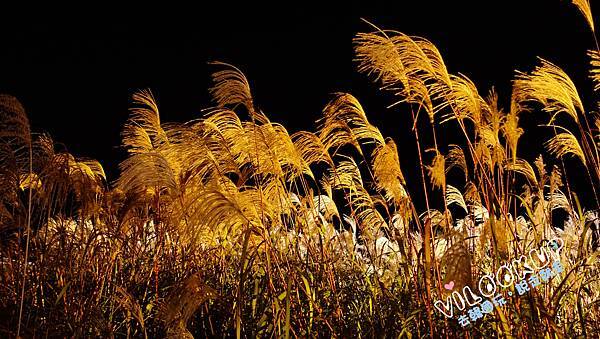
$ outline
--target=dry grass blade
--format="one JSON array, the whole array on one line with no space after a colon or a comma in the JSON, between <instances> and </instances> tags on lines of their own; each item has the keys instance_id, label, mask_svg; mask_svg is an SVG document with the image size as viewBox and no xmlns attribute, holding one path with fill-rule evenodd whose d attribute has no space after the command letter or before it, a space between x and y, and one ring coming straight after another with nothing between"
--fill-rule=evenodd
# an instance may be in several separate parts
<instances>
[{"instance_id":1,"label":"dry grass blade","mask_svg":"<svg viewBox=\"0 0 600 339\"><path fill-rule=\"evenodd\" d=\"M376 80L381 82L384 88L395 92L404 97L403 101L416 104L424 108L433 123L435 111L432 98L444 95L446 88L451 86L450 78L440 54L436 47L425 39L416 37L412 38L400 32L379 30L373 33L360 33L354 38L356 58L359 71L374 76Z\"/></svg>"},{"instance_id":2,"label":"dry grass blade","mask_svg":"<svg viewBox=\"0 0 600 339\"><path fill-rule=\"evenodd\" d=\"M460 73L459 75L451 75L451 88L446 95L446 99L436 107L436 111L440 111L449 106L452 108L449 112L443 115L440 122L443 123L456 119L461 120L465 119L472 120L476 129L481 123L485 112L489 109L486 102L480 95L476 86L470 79Z\"/></svg>"},{"instance_id":3,"label":"dry grass blade","mask_svg":"<svg viewBox=\"0 0 600 339\"><path fill-rule=\"evenodd\" d=\"M142 153L133 155L124 161L120 166L122 173L117 182L117 187L126 192L144 193L148 190L160 190L164 188L168 189L172 192L177 191L177 184L174 172L166 158L162 155L158 153Z\"/></svg>"},{"instance_id":4,"label":"dry grass blade","mask_svg":"<svg viewBox=\"0 0 600 339\"><path fill-rule=\"evenodd\" d=\"M211 95L219 107L223 107L230 106L235 107L241 104L245 106L249 113L253 113L254 109L252 96L249 83L244 74L236 67L227 63L215 62L212 64L224 67L225 69L216 72L212 74L212 78L215 85L210 90Z\"/></svg>"},{"instance_id":5,"label":"dry grass blade","mask_svg":"<svg viewBox=\"0 0 600 339\"><path fill-rule=\"evenodd\" d=\"M132 318L136 320L140 325L143 331L146 332L145 326L144 317L140 306L136 299L128 292L123 288L121 286L117 286L115 290L116 293L114 298L123 309L127 312L127 316Z\"/></svg>"},{"instance_id":6,"label":"dry grass blade","mask_svg":"<svg viewBox=\"0 0 600 339\"><path fill-rule=\"evenodd\" d=\"M468 167L466 159L464 152L462 148L456 145L449 145L449 150L446 156L446 166L445 170L447 174L452 168L457 167L462 170L466 180L468 179L469 175Z\"/></svg>"},{"instance_id":7,"label":"dry grass blade","mask_svg":"<svg viewBox=\"0 0 600 339\"><path fill-rule=\"evenodd\" d=\"M530 164L526 160L522 159L516 159L515 161L506 163L505 166L507 170L514 171L518 173L522 174L526 177L530 184L537 186L538 182L535 172Z\"/></svg>"},{"instance_id":8,"label":"dry grass blade","mask_svg":"<svg viewBox=\"0 0 600 339\"><path fill-rule=\"evenodd\" d=\"M404 187L405 181L400 167L398 154L396 146L393 140L389 139L385 144L378 147L374 150L373 167L373 171L375 182L377 189L385 192L385 195L388 200L392 200L399 205L408 197Z\"/></svg>"},{"instance_id":9,"label":"dry grass blade","mask_svg":"<svg viewBox=\"0 0 600 339\"><path fill-rule=\"evenodd\" d=\"M519 118L517 112L510 112L505 118L502 125L501 130L510 151L511 157L513 161L517 158L517 148L519 139L523 135L524 131L519 125Z\"/></svg>"},{"instance_id":10,"label":"dry grass blade","mask_svg":"<svg viewBox=\"0 0 600 339\"><path fill-rule=\"evenodd\" d=\"M578 114L585 112L576 87L573 82L565 72L557 66L545 60L540 58L541 64L538 66L529 74L518 72L513 84L513 106L526 107L525 104L529 101L540 102L543 106L543 110L551 114L550 124L554 121L556 115L563 112L570 116L577 122L579 121Z\"/></svg>"},{"instance_id":11,"label":"dry grass blade","mask_svg":"<svg viewBox=\"0 0 600 339\"><path fill-rule=\"evenodd\" d=\"M160 310L160 317L165 323L167 330L167 335L171 337L177 337L180 335L191 335L185 327L187 323L199 307L208 300L218 297L217 291L207 285L203 282L199 273L196 273L183 281L170 292Z\"/></svg>"},{"instance_id":12,"label":"dry grass blade","mask_svg":"<svg viewBox=\"0 0 600 339\"><path fill-rule=\"evenodd\" d=\"M600 51L594 50L590 50L588 51L588 55L590 58L590 77L594 83L594 90L596 91L600 90Z\"/></svg>"},{"instance_id":13,"label":"dry grass blade","mask_svg":"<svg viewBox=\"0 0 600 339\"><path fill-rule=\"evenodd\" d=\"M320 162L324 162L333 167L333 161L329 155L325 146L315 134L308 132L302 131L294 133L291 137L298 153L302 158L305 163L309 165Z\"/></svg>"},{"instance_id":14,"label":"dry grass blade","mask_svg":"<svg viewBox=\"0 0 600 339\"><path fill-rule=\"evenodd\" d=\"M446 171L445 162L446 162L445 158L442 154L435 150L435 155L433 160L431 166L426 166L428 171L432 185L436 188L442 188L446 186Z\"/></svg>"},{"instance_id":15,"label":"dry grass blade","mask_svg":"<svg viewBox=\"0 0 600 339\"><path fill-rule=\"evenodd\" d=\"M586 164L586 159L583 151L576 137L572 133L568 132L563 132L556 135L544 144L545 145L549 153L557 157L563 157L567 155L571 155L576 157L581 160L584 165Z\"/></svg>"},{"instance_id":16,"label":"dry grass blade","mask_svg":"<svg viewBox=\"0 0 600 339\"><path fill-rule=\"evenodd\" d=\"M255 108L247 78L235 66L219 63L211 93L218 107L208 109L201 118L182 123L162 122L157 103L148 89L136 93L121 139L128 153L114 186L110 188L100 162L71 155L46 135L32 134L23 107L11 96L0 97L0 336L33 336L45 333L60 337L144 336L180 338L207 337L383 337L424 336L454 338L475 331L478 337L511 336L585 337L600 332L596 306L600 301L599 264L595 255L600 243L598 212L587 192L596 193L597 153L598 132L590 128L575 85L561 69L544 60L530 73L518 73L508 113L495 90L483 99L472 81L463 75L449 75L438 48L424 38L376 29L374 33L358 34L354 40L359 70L370 75L402 102L396 108L411 115L412 122L399 119L415 137L416 149L403 152L402 165L414 166L410 174L420 176L422 186L404 177L398 146L413 147L387 138L369 121L361 103L351 94L337 93L325 107L316 132L300 131L293 134ZM503 305L501 313L484 311L485 298L467 294L475 276L501 273L502 264L515 266L515 256L531 254L555 235L565 242L559 258L565 268L542 286ZM518 151L519 140L532 121L519 113L544 109L554 119L565 112L569 124L577 123L577 134L551 123L556 135L545 144L544 155L579 157L586 167L588 176L580 179L580 164L561 161L549 163L524 157L539 149L530 144ZM590 52L595 89L600 88L600 53ZM456 311L450 320L437 313L441 302ZM414 201L413 189L422 190L424 201ZM475 321L476 307L488 315ZM432 151L425 159L431 166L425 166L422 149ZM444 125L434 123L436 114L441 114ZM425 110L431 121L418 121ZM567 211L564 226L560 225L562 210ZM577 5L589 12L589 1ZM581 180L590 179L592 185L579 185ZM471 320L465 329L461 316Z\"/></svg>"},{"instance_id":17,"label":"dry grass blade","mask_svg":"<svg viewBox=\"0 0 600 339\"><path fill-rule=\"evenodd\" d=\"M592 15L591 8L589 0L572 0L573 5L575 5L579 10L585 18L588 24L592 31L593 32L595 31L594 26L594 20Z\"/></svg>"},{"instance_id":18,"label":"dry grass blade","mask_svg":"<svg viewBox=\"0 0 600 339\"><path fill-rule=\"evenodd\" d=\"M153 150L164 144L168 143L168 139L161 125L159 111L153 95L150 90L140 90L133 95L133 106L130 110L130 117L124 128L122 133L123 141L123 145L129 152L133 153L148 152Z\"/></svg>"},{"instance_id":19,"label":"dry grass blade","mask_svg":"<svg viewBox=\"0 0 600 339\"><path fill-rule=\"evenodd\" d=\"M3 94L0 94L0 139L6 140L7 142L18 143L20 142L28 145L32 142L31 137L30 124L24 109L20 102L12 96Z\"/></svg>"},{"instance_id":20,"label":"dry grass blade","mask_svg":"<svg viewBox=\"0 0 600 339\"><path fill-rule=\"evenodd\" d=\"M374 76L377 81L381 81L386 86L400 85L409 89L408 79L405 67L400 57L399 52L393 40L383 34L371 33L359 33L354 40L355 46L356 61L358 62L358 70Z\"/></svg>"},{"instance_id":21,"label":"dry grass blade","mask_svg":"<svg viewBox=\"0 0 600 339\"><path fill-rule=\"evenodd\" d=\"M461 207L464 211L468 213L468 209L466 203L462 194L458 189L453 186L449 185L447 185L446 190L446 200L448 207L452 204L456 204Z\"/></svg>"}]
</instances>

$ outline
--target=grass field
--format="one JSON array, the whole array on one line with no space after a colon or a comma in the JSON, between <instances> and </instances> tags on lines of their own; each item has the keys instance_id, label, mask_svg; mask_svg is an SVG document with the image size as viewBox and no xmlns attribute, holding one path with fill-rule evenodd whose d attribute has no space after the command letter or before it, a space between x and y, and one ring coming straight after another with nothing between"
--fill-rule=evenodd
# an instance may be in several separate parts
<instances>
[{"instance_id":1,"label":"grass field","mask_svg":"<svg viewBox=\"0 0 600 339\"><path fill-rule=\"evenodd\" d=\"M122 146L128 153L117 178L106 178L101 163L69 154L48 135L32 131L24 108L15 97L0 95L0 336L47 337L351 337L535 337L554 338L597 337L600 333L600 268L598 253L600 160L598 102L584 104L573 81L559 66L541 58L531 70L516 73L510 98L500 98L495 91L482 95L467 76L448 72L439 50L427 39L373 27L371 32L357 34L354 38L356 70L373 80L374 86L396 98L389 110L411 125L419 157L417 164L404 161L394 140L383 135L353 95L336 93L312 131L289 132L260 111L252 96L252 86L239 68L216 62L211 93L215 104L199 119L183 123L165 123L150 89L134 93L129 118L122 130ZM559 260L565 271L522 296L509 298L515 288L498 290L510 302L464 328L458 321L459 309L448 319L433 304L468 286L475 292L480 278L555 238L562 239ZM520 137L527 132L518 122L525 114L537 114L552 137L539 141L545 152L528 159L520 152ZM600 49L580 52L597 91L600 87ZM584 181L594 201L583 205L568 179ZM575 1L564 7L580 10L594 33L589 2ZM462 143L444 144L439 131L450 130L462 137ZM419 166L420 177L404 178L402 167ZM418 182L425 194L411 195L405 182ZM557 212L566 215L564 225L554 220ZM413 201L420 201L426 210L418 210Z\"/></svg>"}]
</instances>

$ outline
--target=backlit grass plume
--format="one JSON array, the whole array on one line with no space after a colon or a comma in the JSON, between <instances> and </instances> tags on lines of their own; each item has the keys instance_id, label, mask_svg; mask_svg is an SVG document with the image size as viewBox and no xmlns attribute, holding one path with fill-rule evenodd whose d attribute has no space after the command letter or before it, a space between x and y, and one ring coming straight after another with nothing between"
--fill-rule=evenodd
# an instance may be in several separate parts
<instances>
[{"instance_id":1,"label":"backlit grass plume","mask_svg":"<svg viewBox=\"0 0 600 339\"><path fill-rule=\"evenodd\" d=\"M390 101L386 113L398 121L398 132L412 134L413 140L400 142L383 132L355 94L334 93L311 131L294 131L271 119L252 95L253 83L234 65L215 62L210 91L214 105L189 122L166 122L170 113L161 111L151 91L143 88L133 94L128 118L122 129L121 146L127 153L117 178L108 178L99 161L72 154L46 134L32 131L24 108L15 97L0 94L0 336L5 337L303 337L540 337L596 337L600 331L599 199L596 190L600 181L599 120L584 103L574 81L557 65L542 59L528 72L516 72L511 93L481 91L469 77L448 68L434 43L425 39L367 25L371 32L357 34L353 42L357 69L383 90L372 93ZM566 270L549 281L466 326L437 312L440 300L455 302L457 291L476 290L480 276L500 270L503 263L533 252L558 236L564 245L557 259ZM600 58L597 50L591 52L590 74L598 90ZM589 1L573 1L594 31ZM536 128L521 125L530 118L551 135L538 137ZM499 293L507 299L512 290L503 289ZM463 304L455 314L468 312Z\"/></svg>"}]
</instances>

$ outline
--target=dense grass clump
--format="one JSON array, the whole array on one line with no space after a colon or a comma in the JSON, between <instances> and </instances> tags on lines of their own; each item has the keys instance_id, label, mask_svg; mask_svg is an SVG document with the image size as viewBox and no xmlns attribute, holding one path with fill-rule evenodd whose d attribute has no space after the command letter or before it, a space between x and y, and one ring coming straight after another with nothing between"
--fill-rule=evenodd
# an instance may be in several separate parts
<instances>
[{"instance_id":1,"label":"dense grass clump","mask_svg":"<svg viewBox=\"0 0 600 339\"><path fill-rule=\"evenodd\" d=\"M397 144L371 123L356 97L338 92L324 109L315 132L302 131L291 134L256 107L249 82L238 68L218 62L210 91L216 104L200 119L182 123L164 123L150 90L134 93L129 119L122 131L122 146L129 153L116 180L107 180L101 165L95 160L75 157L57 146L49 135L32 132L24 109L15 97L0 95L0 336L263 337L372 337L377 336L488 337L557 337L596 336L600 333L597 189L600 181L600 154L598 147L600 119L586 109L574 83L561 68L543 59L531 72L517 72L508 109L501 108L495 91L484 97L465 75L449 73L437 48L425 39L379 29L357 35L354 41L358 70L373 78L380 87L401 101L392 107L410 121L418 150L418 165L420 177L404 178ZM448 297L447 285L476 288L480 277L558 237L563 241L559 260L566 270L548 282L465 327L435 310L434 301ZM546 152L528 160L519 151L520 137L526 132L519 122L522 113L540 111L553 136L542 142ZM588 212L581 205L564 169L578 167L578 180L589 180L589 195L596 199ZM455 129L463 138L461 143L448 145L438 136L440 129ZM590 51L592 79L600 85L600 51ZM412 197L405 181L418 181L426 194ZM583 13L594 30L588 1L574 1ZM425 201L426 211L418 211L413 200ZM559 211L567 216L564 225L553 218ZM499 292L507 298L510 288Z\"/></svg>"}]
</instances>

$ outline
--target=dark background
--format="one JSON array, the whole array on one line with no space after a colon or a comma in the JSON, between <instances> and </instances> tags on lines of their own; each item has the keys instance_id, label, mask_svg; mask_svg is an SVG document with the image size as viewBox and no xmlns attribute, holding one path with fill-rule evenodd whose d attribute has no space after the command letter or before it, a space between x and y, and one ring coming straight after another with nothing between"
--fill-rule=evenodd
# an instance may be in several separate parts
<instances>
[{"instance_id":1,"label":"dark background","mask_svg":"<svg viewBox=\"0 0 600 339\"><path fill-rule=\"evenodd\" d=\"M591 33L583 17L570 2L562 0L478 2L454 1L423 1L407 3L398 0L385 3L370 1L326 6L322 3L288 2L271 5L253 3L240 6L229 2L186 8L148 8L125 12L119 7L101 14L95 9L31 17L28 10L3 12L0 27L0 68L0 92L12 94L23 102L35 131L49 133L75 155L96 158L104 165L110 182L118 176L118 163L124 159L124 152L119 149L121 125L125 122L131 94L138 88L151 88L158 102L162 121L184 121L201 116L201 109L211 106L207 90L211 85L209 74L216 69L206 63L217 60L234 64L244 71L251 84L257 105L274 121L283 123L291 133L301 129L314 130L316 120L333 92L350 92L361 101L370 119L385 135L394 137L398 144L402 167L412 189L418 190L420 185L414 139L410 131L410 113L405 109L386 109L395 99L379 90L365 75L357 73L353 62L352 39L357 32L372 30L359 18L364 18L383 28L428 38L439 48L451 73L463 73L474 81L483 95L494 85L500 94L504 107L508 108L510 85L515 69L530 71L536 64L538 55L560 66L576 81L587 109L597 109L587 74L586 50L595 47ZM543 133L536 126L540 121L524 117L523 124L532 126L522 138L521 153L530 160L541 151ZM441 131L441 144L451 142L457 137L453 131ZM578 164L572 164L573 171L583 170Z\"/></svg>"}]
</instances>

